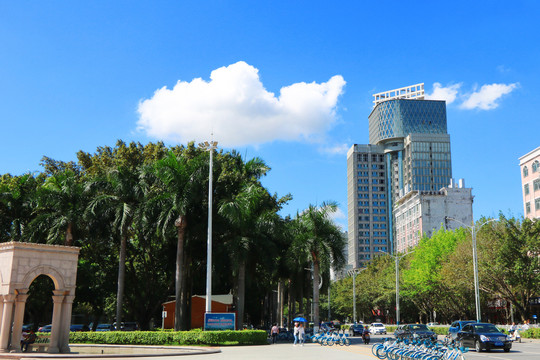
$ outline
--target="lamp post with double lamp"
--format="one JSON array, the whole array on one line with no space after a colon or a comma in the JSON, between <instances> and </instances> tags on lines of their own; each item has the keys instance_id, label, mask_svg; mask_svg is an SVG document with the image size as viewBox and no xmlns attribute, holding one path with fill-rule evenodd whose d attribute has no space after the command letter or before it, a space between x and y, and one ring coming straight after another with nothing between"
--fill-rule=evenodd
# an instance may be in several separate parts
<instances>
[{"instance_id":1,"label":"lamp post with double lamp","mask_svg":"<svg viewBox=\"0 0 540 360\"><path fill-rule=\"evenodd\" d=\"M451 220L460 223L471 231L473 252L473 262L474 276L475 296L476 314L476 318L477 322L481 322L480 296L479 289L478 261L477 254L477 249L476 234L482 227L488 223L497 220L495 219L490 219L486 221L479 225L474 224L474 219L472 225L468 225L456 219L448 217L445 217L445 220Z\"/></svg>"},{"instance_id":2,"label":"lamp post with double lamp","mask_svg":"<svg viewBox=\"0 0 540 360\"><path fill-rule=\"evenodd\" d=\"M348 269L348 274L353 277L353 323L356 324L357 317L356 316L356 293L355 278L357 274L367 269L367 268L363 267L365 268L356 268L349 270Z\"/></svg>"},{"instance_id":3,"label":"lamp post with double lamp","mask_svg":"<svg viewBox=\"0 0 540 360\"><path fill-rule=\"evenodd\" d=\"M414 250L412 250L406 253L400 255L396 253L397 254L389 254L389 253L385 251L380 250L378 251L386 254L392 257L394 257L395 261L396 283L396 325L400 325L400 311L399 280L400 274L399 269L399 263L400 259L409 254Z\"/></svg>"},{"instance_id":4,"label":"lamp post with double lamp","mask_svg":"<svg viewBox=\"0 0 540 360\"><path fill-rule=\"evenodd\" d=\"M211 311L212 282L212 206L213 184L213 152L217 147L218 141L207 141L199 143L199 147L204 150L209 152L210 156L209 161L209 183L208 206L208 224L207 247L207 265L206 288L206 301L205 312L210 313Z\"/></svg>"}]
</instances>

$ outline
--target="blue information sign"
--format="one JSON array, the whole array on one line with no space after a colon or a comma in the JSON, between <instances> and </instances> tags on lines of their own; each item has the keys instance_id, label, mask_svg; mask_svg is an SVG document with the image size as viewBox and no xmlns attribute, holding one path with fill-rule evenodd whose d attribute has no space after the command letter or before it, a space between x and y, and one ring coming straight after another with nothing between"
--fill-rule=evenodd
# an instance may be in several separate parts
<instances>
[{"instance_id":1,"label":"blue information sign","mask_svg":"<svg viewBox=\"0 0 540 360\"><path fill-rule=\"evenodd\" d=\"M235 313L205 313L204 330L235 330Z\"/></svg>"}]
</instances>

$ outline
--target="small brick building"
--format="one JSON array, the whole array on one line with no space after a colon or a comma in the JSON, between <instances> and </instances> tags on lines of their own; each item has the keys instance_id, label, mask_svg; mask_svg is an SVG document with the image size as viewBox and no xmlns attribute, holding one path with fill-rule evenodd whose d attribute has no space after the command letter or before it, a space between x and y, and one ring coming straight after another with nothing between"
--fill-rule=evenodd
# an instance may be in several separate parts
<instances>
[{"instance_id":1,"label":"small brick building","mask_svg":"<svg viewBox=\"0 0 540 360\"><path fill-rule=\"evenodd\" d=\"M192 295L191 327L192 329L204 327L204 317L206 305L206 296L202 295ZM213 313L226 313L233 312L233 294L227 294L225 295L212 295L212 302L211 307ZM163 303L163 329L170 329L174 328L174 317L176 302L175 300Z\"/></svg>"}]
</instances>

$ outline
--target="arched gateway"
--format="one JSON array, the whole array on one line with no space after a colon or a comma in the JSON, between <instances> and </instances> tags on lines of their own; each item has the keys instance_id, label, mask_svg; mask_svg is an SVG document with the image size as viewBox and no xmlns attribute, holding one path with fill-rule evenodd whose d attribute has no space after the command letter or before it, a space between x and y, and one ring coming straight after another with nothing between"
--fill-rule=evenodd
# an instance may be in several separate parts
<instances>
[{"instance_id":1,"label":"arched gateway","mask_svg":"<svg viewBox=\"0 0 540 360\"><path fill-rule=\"evenodd\" d=\"M54 305L53 309L52 326L49 348L49 353L69 352L68 344L73 300L75 295L76 277L79 248L73 247L39 244L14 242L0 243L0 352L7 352L20 349L19 344L22 332L25 306L30 285L34 279L40 275L47 275L52 279L55 289L52 296Z\"/></svg>"}]
</instances>

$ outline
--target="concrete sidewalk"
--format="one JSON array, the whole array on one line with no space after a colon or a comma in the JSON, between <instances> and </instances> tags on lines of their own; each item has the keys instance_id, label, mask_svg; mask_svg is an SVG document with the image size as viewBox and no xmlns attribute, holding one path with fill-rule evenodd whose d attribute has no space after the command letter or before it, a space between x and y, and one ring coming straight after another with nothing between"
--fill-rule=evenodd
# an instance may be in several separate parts
<instances>
[{"instance_id":1,"label":"concrete sidewalk","mask_svg":"<svg viewBox=\"0 0 540 360\"><path fill-rule=\"evenodd\" d=\"M124 357L108 357L105 355L97 359L101 360L185 360L189 359L198 360L271 360L276 360L320 359L361 360L369 360L378 359L371 354L371 346L360 345L342 346L322 346L318 344L309 343L302 346L294 346L290 343L255 346L241 346L221 347L221 352L212 354L183 354L166 356L162 355L148 357L143 355L135 357L127 355ZM36 357L25 357L24 360L44 360L44 357ZM59 359L52 354L48 354L45 360ZM77 360L89 359L90 358L77 357ZM97 360L94 356L93 360Z\"/></svg>"}]
</instances>

